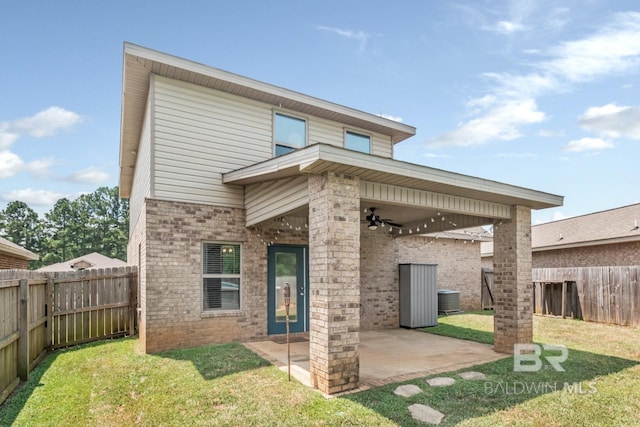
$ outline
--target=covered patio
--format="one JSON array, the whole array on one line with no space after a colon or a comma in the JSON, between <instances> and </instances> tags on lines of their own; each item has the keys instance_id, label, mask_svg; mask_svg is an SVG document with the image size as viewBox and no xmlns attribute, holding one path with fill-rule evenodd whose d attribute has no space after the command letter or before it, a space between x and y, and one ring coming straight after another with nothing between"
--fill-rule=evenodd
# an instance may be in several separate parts
<instances>
[{"instance_id":1,"label":"covered patio","mask_svg":"<svg viewBox=\"0 0 640 427\"><path fill-rule=\"evenodd\" d=\"M452 371L505 358L506 354L497 352L489 345L446 337L408 329L384 329L386 330L361 331L359 335L360 370L359 391L388 384L440 373ZM310 378L309 341L297 339L291 345L291 376L303 384L311 386ZM245 346L281 369L287 372L287 345L280 340L246 343Z\"/></svg>"},{"instance_id":2,"label":"covered patio","mask_svg":"<svg viewBox=\"0 0 640 427\"><path fill-rule=\"evenodd\" d=\"M529 189L354 151L326 144L318 143L276 158L223 174L223 183L245 186L246 227L258 227L283 216L300 218L308 224L309 276L309 344L311 385L329 394L355 389L362 383L361 357L363 348L360 334L366 334L368 329L390 329L399 327L396 314L389 315L386 324L363 329L360 311L363 288L361 280L365 274L386 299L380 301L380 307L397 306L397 262L392 255L378 257L393 246L393 239L401 239L412 232L439 232L488 225L494 228L495 314L495 351L512 354L514 344L532 342L531 253L531 210L562 205L562 197ZM383 234L362 233L368 226L360 222L363 208L374 207L401 225L388 226ZM377 255L364 264L363 249L371 247ZM384 226L384 219L374 225Z\"/></svg>"}]
</instances>

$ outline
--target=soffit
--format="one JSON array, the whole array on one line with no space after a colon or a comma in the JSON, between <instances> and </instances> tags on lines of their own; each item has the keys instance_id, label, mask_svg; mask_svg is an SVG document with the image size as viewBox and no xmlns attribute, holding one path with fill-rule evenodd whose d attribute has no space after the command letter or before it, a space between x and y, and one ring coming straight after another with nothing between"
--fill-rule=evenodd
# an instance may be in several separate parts
<instances>
[{"instance_id":1,"label":"soffit","mask_svg":"<svg viewBox=\"0 0 640 427\"><path fill-rule=\"evenodd\" d=\"M321 174L329 171L357 176L363 180L433 192L510 205L521 205L536 209L541 209L563 205L563 197L552 194L498 182L372 155L357 152L339 147L323 144L316 144L295 152L228 173L223 175L223 183L243 185L291 176L304 173L311 174Z\"/></svg>"}]
</instances>

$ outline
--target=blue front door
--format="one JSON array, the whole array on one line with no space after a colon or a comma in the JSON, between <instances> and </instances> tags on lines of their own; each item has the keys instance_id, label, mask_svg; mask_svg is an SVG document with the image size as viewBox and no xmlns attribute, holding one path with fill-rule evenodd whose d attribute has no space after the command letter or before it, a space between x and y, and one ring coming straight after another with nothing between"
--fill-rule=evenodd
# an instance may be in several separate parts
<instances>
[{"instance_id":1,"label":"blue front door","mask_svg":"<svg viewBox=\"0 0 640 427\"><path fill-rule=\"evenodd\" d=\"M308 247L304 246L282 245L273 245L268 247L268 334L284 334L286 330L286 312L283 294L284 283L289 283L291 290L291 294L289 312L290 332L304 332L308 330Z\"/></svg>"}]
</instances>

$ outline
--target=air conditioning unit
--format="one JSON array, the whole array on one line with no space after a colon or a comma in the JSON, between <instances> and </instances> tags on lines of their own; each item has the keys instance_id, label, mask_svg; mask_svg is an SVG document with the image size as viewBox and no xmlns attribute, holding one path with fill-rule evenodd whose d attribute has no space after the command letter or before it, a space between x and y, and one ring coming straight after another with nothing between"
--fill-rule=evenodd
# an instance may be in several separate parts
<instances>
[{"instance_id":1,"label":"air conditioning unit","mask_svg":"<svg viewBox=\"0 0 640 427\"><path fill-rule=\"evenodd\" d=\"M444 289L440 289L437 291L438 295L438 312L441 314L448 314L457 313L461 312L460 307L460 293L459 291Z\"/></svg>"}]
</instances>

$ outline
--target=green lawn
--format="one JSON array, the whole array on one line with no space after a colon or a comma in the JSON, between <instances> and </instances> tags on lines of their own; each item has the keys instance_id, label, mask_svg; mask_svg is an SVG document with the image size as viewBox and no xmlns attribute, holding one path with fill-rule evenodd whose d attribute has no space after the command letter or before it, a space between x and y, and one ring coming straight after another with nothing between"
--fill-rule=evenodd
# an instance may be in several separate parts
<instances>
[{"instance_id":1,"label":"green lawn","mask_svg":"<svg viewBox=\"0 0 640 427\"><path fill-rule=\"evenodd\" d=\"M139 353L137 339L123 339L85 345L58 351L50 355L32 373L29 381L0 406L0 426L174 426L191 425L266 426L415 425L406 407L413 403L427 404L446 414L443 425L487 426L504 425L574 426L611 425L640 425L640 333L638 329L614 327L577 321L534 317L534 340L540 343L563 344L569 347L569 357L562 365L567 371L557 372L547 365L539 372L513 372L513 357L474 367L488 376L486 380L457 380L455 386L431 389L422 378L405 382L418 385L424 392L408 399L394 396L393 391L398 384L329 399L293 381L288 383L286 375L237 343L146 355ZM492 340L492 316L486 312L442 317L438 327L426 329L430 332L487 342ZM563 391L564 383L571 385L571 391Z\"/></svg>"},{"instance_id":2,"label":"green lawn","mask_svg":"<svg viewBox=\"0 0 640 427\"><path fill-rule=\"evenodd\" d=\"M429 387L422 378L402 383L418 385L425 392L407 399L393 395L396 384L352 395L348 399L381 413L403 426L420 425L412 420L406 408L408 404L421 403L433 407L446 415L442 425L479 426L640 426L640 330L571 320L534 316L534 341L541 344L563 344L569 349L568 359L560 364L566 371L558 372L546 362L539 372L514 372L513 357L471 368L487 375L487 380L462 380L455 374L469 369L445 374L458 380L450 387ZM480 312L439 318L439 326L425 329L426 332L489 343L493 341L493 318L490 312ZM542 355L559 355L556 350Z\"/></svg>"}]
</instances>

